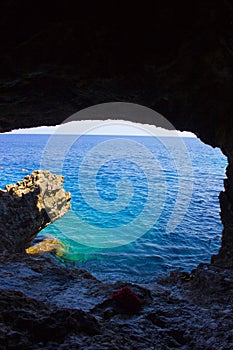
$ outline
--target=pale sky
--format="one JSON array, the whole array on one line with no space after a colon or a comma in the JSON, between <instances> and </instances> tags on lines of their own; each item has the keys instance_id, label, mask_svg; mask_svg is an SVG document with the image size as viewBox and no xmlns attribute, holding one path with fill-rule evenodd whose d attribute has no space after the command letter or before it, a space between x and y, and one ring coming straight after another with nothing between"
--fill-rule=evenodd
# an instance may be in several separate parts
<instances>
[{"instance_id":1,"label":"pale sky","mask_svg":"<svg viewBox=\"0 0 233 350\"><path fill-rule=\"evenodd\" d=\"M136 123L120 120L114 120L98 121L86 120L84 121L74 121L64 124L59 125L52 127L45 126L33 128L12 130L9 134L72 134L107 135L118 135L141 136L169 136L192 137L196 137L193 133L189 132L183 132L175 130L171 131L158 127L152 125Z\"/></svg>"}]
</instances>

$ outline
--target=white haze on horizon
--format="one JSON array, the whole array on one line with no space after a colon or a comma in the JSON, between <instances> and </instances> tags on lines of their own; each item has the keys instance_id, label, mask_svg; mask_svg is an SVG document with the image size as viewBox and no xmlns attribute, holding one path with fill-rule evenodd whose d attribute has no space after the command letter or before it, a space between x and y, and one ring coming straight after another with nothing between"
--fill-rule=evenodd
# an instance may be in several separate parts
<instances>
[{"instance_id":1,"label":"white haze on horizon","mask_svg":"<svg viewBox=\"0 0 233 350\"><path fill-rule=\"evenodd\" d=\"M55 126L46 126L36 127L24 129L17 129L5 134L73 134L81 135L79 134L98 135L109 135L142 136L148 136L185 137L196 137L196 135L190 132L185 131L183 132L175 130L168 130L158 127L151 125L146 124L134 123L129 121L117 120L109 120L103 121L90 120L72 121L68 123Z\"/></svg>"}]
</instances>

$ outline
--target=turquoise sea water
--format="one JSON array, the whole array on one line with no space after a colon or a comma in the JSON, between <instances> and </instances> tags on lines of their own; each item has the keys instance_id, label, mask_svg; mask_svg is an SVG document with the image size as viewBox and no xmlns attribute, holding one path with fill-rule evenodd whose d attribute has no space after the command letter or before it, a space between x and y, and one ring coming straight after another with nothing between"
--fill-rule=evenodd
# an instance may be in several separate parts
<instances>
[{"instance_id":1,"label":"turquoise sea water","mask_svg":"<svg viewBox=\"0 0 233 350\"><path fill-rule=\"evenodd\" d=\"M72 193L72 209L69 214L43 230L40 234L53 235L64 241L66 248L65 259L87 269L100 279L107 280L130 280L136 282L150 282L172 269L189 270L193 268L200 262L207 262L212 254L217 253L220 243L222 226L220 221L218 195L223 188L223 180L225 176L226 159L218 149L214 149L195 138L167 138L115 136L57 136L52 138L48 135L0 135L1 156L0 161L0 187L16 182L36 169L47 169L65 176L65 189Z\"/></svg>"}]
</instances>

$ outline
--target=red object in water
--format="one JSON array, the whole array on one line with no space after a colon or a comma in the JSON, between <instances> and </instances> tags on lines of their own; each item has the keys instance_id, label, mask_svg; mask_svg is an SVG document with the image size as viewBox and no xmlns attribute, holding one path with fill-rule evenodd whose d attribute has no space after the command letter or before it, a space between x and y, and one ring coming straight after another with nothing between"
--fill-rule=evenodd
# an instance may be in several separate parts
<instances>
[{"instance_id":1,"label":"red object in water","mask_svg":"<svg viewBox=\"0 0 233 350\"><path fill-rule=\"evenodd\" d=\"M138 311L142 305L142 303L140 299L138 297L130 288L126 287L125 287L120 290L112 294L111 298L117 303L120 308L124 309L129 312L134 313L138 312Z\"/></svg>"}]
</instances>

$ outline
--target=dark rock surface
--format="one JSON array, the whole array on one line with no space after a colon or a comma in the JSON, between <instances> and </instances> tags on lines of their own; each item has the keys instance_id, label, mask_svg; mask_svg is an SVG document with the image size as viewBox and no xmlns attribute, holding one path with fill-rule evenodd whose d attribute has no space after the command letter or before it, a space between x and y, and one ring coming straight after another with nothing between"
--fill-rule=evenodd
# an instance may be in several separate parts
<instances>
[{"instance_id":1,"label":"dark rock surface","mask_svg":"<svg viewBox=\"0 0 233 350\"><path fill-rule=\"evenodd\" d=\"M167 349L230 350L233 346L233 321L232 316L233 286L233 272L208 265L201 265L194 271L191 280L184 282L180 272L175 271L167 278L145 287L130 283L126 285L142 300L142 306L138 312L133 314L118 308L111 298L111 294L126 286L123 282L104 284L97 280L86 271L75 268L66 268L53 263L48 256L33 257L17 255L6 256L0 256L0 266L1 270L0 281L1 286L0 295L0 339L1 349L102 349L130 349L161 350Z\"/></svg>"},{"instance_id":2,"label":"dark rock surface","mask_svg":"<svg viewBox=\"0 0 233 350\"><path fill-rule=\"evenodd\" d=\"M222 191L219 196L221 211L221 219L224 227L222 237L222 242L220 250L218 255L212 257L212 262L217 265L233 267L233 149L229 149L229 151L225 153L228 154L228 161L229 163L226 171L227 179L224 180L225 191Z\"/></svg>"},{"instance_id":3,"label":"dark rock surface","mask_svg":"<svg viewBox=\"0 0 233 350\"><path fill-rule=\"evenodd\" d=\"M40 2L32 6L31 1L3 0L0 7L1 35L0 57L2 61L0 68L2 74L1 85L0 123L2 131L14 128L58 124L72 114L83 108L99 103L117 101L132 102L148 106L163 114L176 128L196 132L208 143L221 146L224 142L224 138L232 133L232 65L233 49L231 40L233 7L230 1L197 1L190 3L186 1L153 1L153 8L146 4L111 2L76 1Z\"/></svg>"},{"instance_id":4,"label":"dark rock surface","mask_svg":"<svg viewBox=\"0 0 233 350\"><path fill-rule=\"evenodd\" d=\"M30 176L28 175L20 182L6 186L5 190L0 190L0 253L10 252L13 253L18 252L22 252L31 245L31 243L39 231L65 214L70 209L70 193L64 191L63 186L63 176L52 174L48 171L36 170Z\"/></svg>"}]
</instances>

